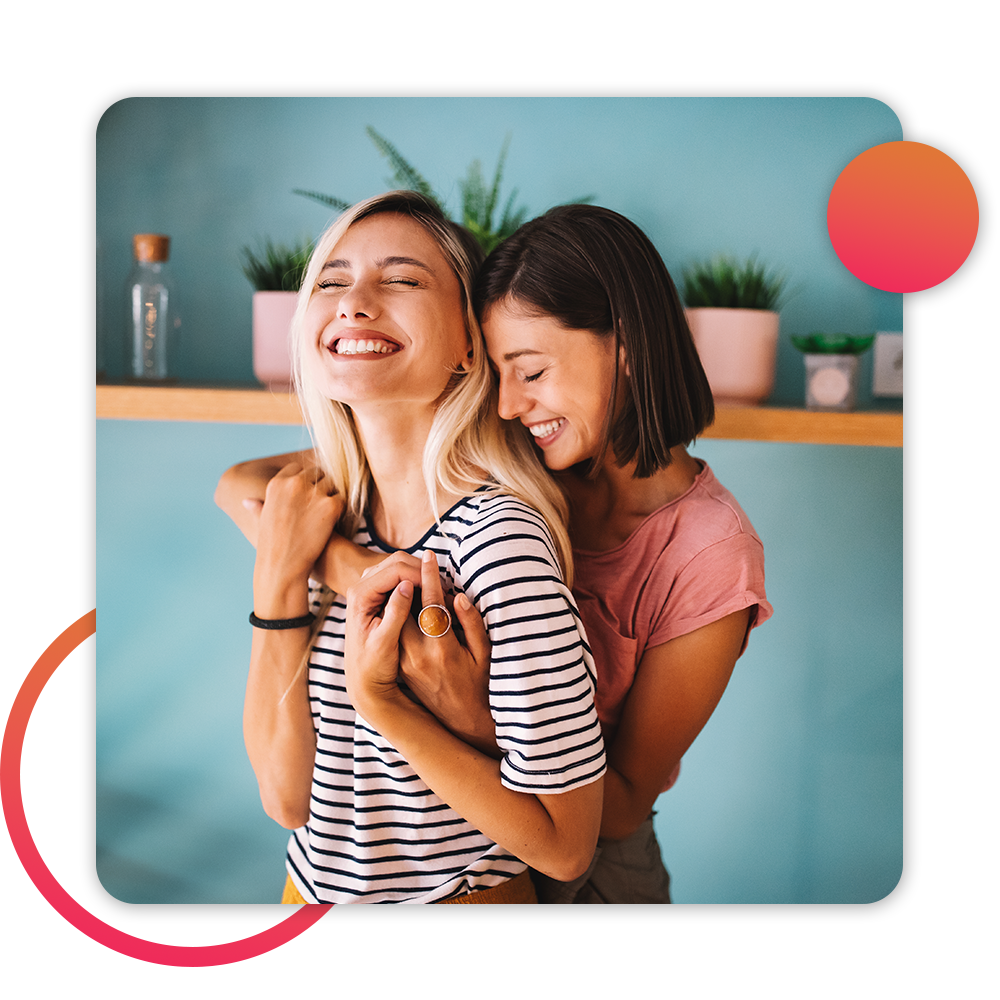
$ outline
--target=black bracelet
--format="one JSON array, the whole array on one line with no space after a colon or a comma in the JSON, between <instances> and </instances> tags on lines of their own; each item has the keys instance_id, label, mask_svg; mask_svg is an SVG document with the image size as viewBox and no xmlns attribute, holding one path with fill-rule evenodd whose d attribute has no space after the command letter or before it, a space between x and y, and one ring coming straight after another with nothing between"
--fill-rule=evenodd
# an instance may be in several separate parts
<instances>
[{"instance_id":1,"label":"black bracelet","mask_svg":"<svg viewBox=\"0 0 1000 1000\"><path fill-rule=\"evenodd\" d=\"M315 621L316 615L310 612L298 618L284 619L277 619L267 620L258 618L252 611L249 617L250 624L256 628L272 630L278 630L293 629L307 626L312 624Z\"/></svg>"}]
</instances>

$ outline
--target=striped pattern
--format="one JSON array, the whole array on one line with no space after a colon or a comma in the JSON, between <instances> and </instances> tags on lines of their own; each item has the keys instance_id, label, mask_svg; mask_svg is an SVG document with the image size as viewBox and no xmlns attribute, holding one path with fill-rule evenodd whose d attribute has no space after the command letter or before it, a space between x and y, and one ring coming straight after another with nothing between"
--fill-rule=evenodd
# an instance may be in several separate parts
<instances>
[{"instance_id":1,"label":"striped pattern","mask_svg":"<svg viewBox=\"0 0 1000 1000\"><path fill-rule=\"evenodd\" d=\"M527 793L555 794L594 782L605 770L604 750L594 703L595 679L593 662L573 600L561 579L550 536L537 512L510 497L478 494L458 502L418 544L407 550L417 556L429 548L436 552L448 594L464 591L483 615L492 643L490 702L502 751L501 778L507 787ZM358 716L348 701L343 671L345 604L336 598L314 643L309 675L309 692L318 741L309 824L291 834L286 867L304 899L317 902L433 902L501 883L525 870L524 864L487 839L432 792L393 747ZM364 524L354 540L370 548L391 552Z\"/></svg>"}]
</instances>

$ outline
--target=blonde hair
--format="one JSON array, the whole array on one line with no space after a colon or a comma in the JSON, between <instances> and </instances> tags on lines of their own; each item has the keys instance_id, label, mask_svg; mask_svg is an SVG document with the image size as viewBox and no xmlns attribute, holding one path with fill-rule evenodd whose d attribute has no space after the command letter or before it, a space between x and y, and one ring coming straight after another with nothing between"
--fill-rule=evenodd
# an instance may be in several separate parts
<instances>
[{"instance_id":1,"label":"blonde hair","mask_svg":"<svg viewBox=\"0 0 1000 1000\"><path fill-rule=\"evenodd\" d=\"M440 517L439 494L468 495L488 485L490 493L516 496L539 512L548 526L567 585L572 585L571 547L567 531L566 498L540 462L521 424L500 419L496 385L489 367L484 340L472 304L472 284L483 254L469 232L446 218L434 203L414 191L393 191L358 203L343 213L319 239L303 277L291 329L291 357L297 392L314 446L317 461L347 501L338 529L349 538L356 532L369 501L370 471L350 408L327 397L313 379L312 365L303 363L306 340L305 314L322 268L348 229L359 220L384 212L410 216L433 236L459 280L465 324L473 348L465 369L456 369L433 421L423 453L423 476L435 517Z\"/></svg>"}]
</instances>

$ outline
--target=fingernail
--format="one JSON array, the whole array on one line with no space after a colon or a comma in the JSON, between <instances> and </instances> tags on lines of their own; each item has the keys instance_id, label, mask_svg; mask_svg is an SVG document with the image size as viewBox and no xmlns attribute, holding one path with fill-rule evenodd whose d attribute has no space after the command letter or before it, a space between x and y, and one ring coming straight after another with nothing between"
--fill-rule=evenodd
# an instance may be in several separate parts
<instances>
[{"instance_id":1,"label":"fingernail","mask_svg":"<svg viewBox=\"0 0 1000 1000\"><path fill-rule=\"evenodd\" d=\"M413 585L408 581L402 581L398 586L398 593L405 598L410 598L413 593Z\"/></svg>"},{"instance_id":2,"label":"fingernail","mask_svg":"<svg viewBox=\"0 0 1000 1000\"><path fill-rule=\"evenodd\" d=\"M424 562L429 562L436 561L436 554L432 551L429 550L424 552L422 558Z\"/></svg>"},{"instance_id":3,"label":"fingernail","mask_svg":"<svg viewBox=\"0 0 1000 1000\"><path fill-rule=\"evenodd\" d=\"M455 604L464 611L471 609L471 603L464 593L459 593L455 599Z\"/></svg>"}]
</instances>

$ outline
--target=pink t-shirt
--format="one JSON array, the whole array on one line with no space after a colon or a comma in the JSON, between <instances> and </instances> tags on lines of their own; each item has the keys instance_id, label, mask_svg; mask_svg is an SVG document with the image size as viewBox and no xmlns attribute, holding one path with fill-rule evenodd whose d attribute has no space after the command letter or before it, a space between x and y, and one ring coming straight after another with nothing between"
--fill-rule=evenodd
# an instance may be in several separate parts
<instances>
[{"instance_id":1,"label":"pink t-shirt","mask_svg":"<svg viewBox=\"0 0 1000 1000\"><path fill-rule=\"evenodd\" d=\"M625 699L645 651L743 609L754 606L741 654L745 648L750 629L765 622L774 612L765 595L763 546L744 511L705 464L687 493L649 515L625 542L613 549L601 552L574 550L574 592L594 656L598 677L596 702L607 746L613 740Z\"/></svg>"}]
</instances>

